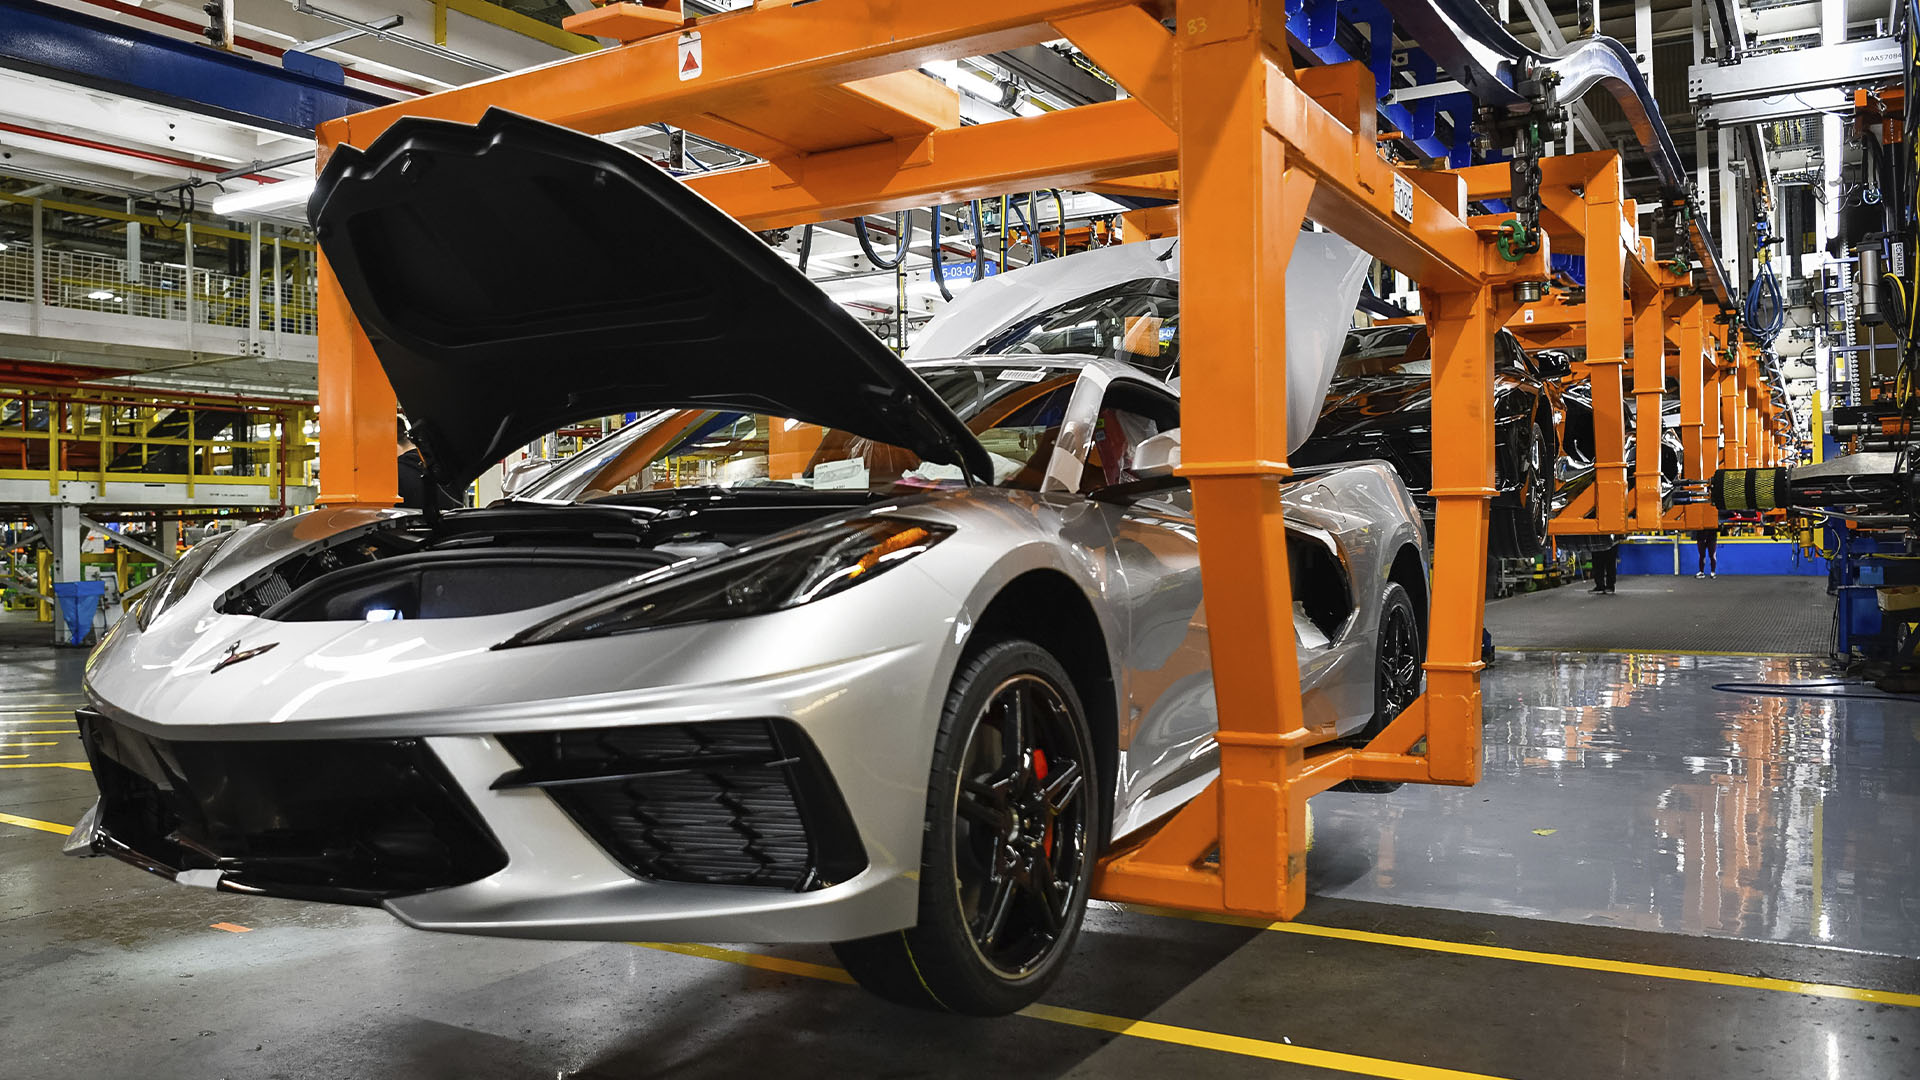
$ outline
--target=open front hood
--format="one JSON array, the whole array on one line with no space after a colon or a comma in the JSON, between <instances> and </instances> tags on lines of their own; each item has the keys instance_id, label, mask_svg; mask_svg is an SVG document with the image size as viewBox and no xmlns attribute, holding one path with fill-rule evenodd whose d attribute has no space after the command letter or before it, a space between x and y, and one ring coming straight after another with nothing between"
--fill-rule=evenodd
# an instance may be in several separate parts
<instances>
[{"instance_id":1,"label":"open front hood","mask_svg":"<svg viewBox=\"0 0 1920 1080\"><path fill-rule=\"evenodd\" d=\"M494 109L473 126L412 117L399 120L364 151L342 145L326 163L308 208L323 254L377 353L435 477L462 485L516 448L570 421L650 408L679 407L753 411L841 428L989 478L990 460L966 427L930 388L863 326L750 231L648 161L587 135Z\"/></svg>"}]
</instances>

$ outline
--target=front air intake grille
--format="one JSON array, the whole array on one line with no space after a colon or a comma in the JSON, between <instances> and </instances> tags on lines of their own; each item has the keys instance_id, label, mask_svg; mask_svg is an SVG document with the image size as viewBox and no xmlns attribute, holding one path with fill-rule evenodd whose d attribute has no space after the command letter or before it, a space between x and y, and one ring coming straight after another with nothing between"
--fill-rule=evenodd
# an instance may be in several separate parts
<instances>
[{"instance_id":1,"label":"front air intake grille","mask_svg":"<svg viewBox=\"0 0 1920 1080\"><path fill-rule=\"evenodd\" d=\"M808 890L846 881L866 867L866 859L847 808L811 741L792 721L753 719L506 735L500 739L523 767L496 781L495 788L541 788L612 857L637 876L663 881Z\"/></svg>"},{"instance_id":2,"label":"front air intake grille","mask_svg":"<svg viewBox=\"0 0 1920 1080\"><path fill-rule=\"evenodd\" d=\"M341 903L374 904L385 898L469 883L503 869L507 858L477 813L426 745L419 739L239 741L179 741L154 738L85 708L77 716L101 798L102 851L169 877L184 871L219 871L218 886L232 891Z\"/></svg>"}]
</instances>

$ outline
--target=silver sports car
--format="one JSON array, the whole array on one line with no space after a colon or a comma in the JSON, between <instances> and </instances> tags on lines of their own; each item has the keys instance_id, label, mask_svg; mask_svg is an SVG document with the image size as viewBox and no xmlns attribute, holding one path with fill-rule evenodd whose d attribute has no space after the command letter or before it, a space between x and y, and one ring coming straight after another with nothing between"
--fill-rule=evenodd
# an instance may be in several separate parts
<instances>
[{"instance_id":1,"label":"silver sports car","mask_svg":"<svg viewBox=\"0 0 1920 1080\"><path fill-rule=\"evenodd\" d=\"M542 938L831 942L864 984L903 1003L991 1015L1031 1002L1057 973L1080 925L1095 860L1193 797L1213 776L1215 711L1194 524L1178 465L1179 401L1165 386L1117 362L1055 357L903 363L758 239L650 164L588 137L495 112L475 127L405 119L364 153L341 148L327 165L311 207L323 248L388 373L438 480L456 487L542 432L583 417L646 411L620 438L550 477L549 495L434 515L397 510L325 509L212 537L184 556L90 659L81 724L101 798L75 831L69 851L113 856L180 882L242 893L378 906L421 929ZM1418 693L1426 603L1425 544L1414 505L1389 467L1371 463L1295 476L1286 487L1297 637L1309 718L1328 740L1366 738ZM472 228L496 204L516 212Z\"/></svg>"}]
</instances>

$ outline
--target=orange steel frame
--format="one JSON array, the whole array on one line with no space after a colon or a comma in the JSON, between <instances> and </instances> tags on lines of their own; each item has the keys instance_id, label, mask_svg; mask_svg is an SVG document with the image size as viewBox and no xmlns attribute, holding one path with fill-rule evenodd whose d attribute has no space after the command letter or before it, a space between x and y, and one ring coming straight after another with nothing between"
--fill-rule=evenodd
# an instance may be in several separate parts
<instances>
[{"instance_id":1,"label":"orange steel frame","mask_svg":"<svg viewBox=\"0 0 1920 1080\"><path fill-rule=\"evenodd\" d=\"M1619 153L1604 151L1552 157L1542 160L1542 225L1559 251L1587 257L1586 302L1574 305L1554 297L1522 307L1507 327L1532 347L1585 348L1587 357L1579 367L1592 386L1596 482L1559 513L1550 530L1553 535L1585 535L1711 527L1715 512L1704 502L1661 508L1662 411L1667 378L1675 379L1681 405L1682 481L1706 481L1718 467L1739 467L1778 452L1772 441L1756 435L1765 426L1745 410L1772 407L1759 399L1758 357L1746 352L1724 371L1712 350L1725 328L1709 325L1706 300L1691 288L1691 280L1657 261L1651 239L1639 236L1637 204L1625 197ZM1503 163L1461 169L1473 200L1500 198L1509 193L1508 169ZM1633 455L1626 452L1625 370L1632 362L1636 425ZM1730 428L1721 433L1722 406Z\"/></svg>"},{"instance_id":2,"label":"orange steel frame","mask_svg":"<svg viewBox=\"0 0 1920 1080\"><path fill-rule=\"evenodd\" d=\"M679 81L673 32L327 123L319 131L322 158L341 142L364 146L403 114L473 121L491 105L596 133L662 120L721 138L751 127L771 163L690 181L723 208L756 229L1023 190L1127 180L1177 186L1182 244L1184 473L1192 482L1220 719L1220 778L1143 842L1103 860L1095 893L1110 899L1289 918L1304 906L1305 799L1350 777L1470 785L1481 772L1480 666L1489 500L1493 484L1492 337L1511 312L1512 283L1547 277L1547 250L1508 264L1494 250L1495 219L1466 220L1466 185L1457 174L1395 168L1377 154L1372 77L1358 64L1293 71L1279 2L1254 0L975 0L961 7L914 0L849 0L801 5L763 2L754 8L700 19L705 65L699 79ZM1457 450L1434 458L1437 521L1427 692L1365 749L1337 748L1301 701L1280 493L1287 467L1285 264L1309 215L1419 281L1434 343L1434 440ZM391 390L330 274L322 273L320 358L324 503L390 505L395 497ZM975 55L1068 37L1130 92L1124 100L963 129L939 101L888 79L933 59ZM783 156L780 102L852 101L858 124L809 110L805 148ZM1411 187L1411 217L1395 214L1395 190Z\"/></svg>"}]
</instances>

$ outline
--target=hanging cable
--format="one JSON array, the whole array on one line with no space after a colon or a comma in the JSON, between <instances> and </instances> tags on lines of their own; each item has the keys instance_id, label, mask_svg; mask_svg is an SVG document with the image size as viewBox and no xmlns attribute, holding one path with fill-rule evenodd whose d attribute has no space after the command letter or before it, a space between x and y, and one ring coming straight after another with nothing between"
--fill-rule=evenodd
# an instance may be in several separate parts
<instances>
[{"instance_id":1,"label":"hanging cable","mask_svg":"<svg viewBox=\"0 0 1920 1080\"><path fill-rule=\"evenodd\" d=\"M854 219L856 237L865 256L877 267L884 269L895 269L903 263L908 253L912 235L912 215L910 211L899 211L894 216L898 243L896 251L888 258L883 259L873 247L864 215Z\"/></svg>"},{"instance_id":2,"label":"hanging cable","mask_svg":"<svg viewBox=\"0 0 1920 1080\"><path fill-rule=\"evenodd\" d=\"M798 269L804 275L807 269L810 255L814 224L806 224L803 228L799 249L798 262Z\"/></svg>"},{"instance_id":3,"label":"hanging cable","mask_svg":"<svg viewBox=\"0 0 1920 1080\"><path fill-rule=\"evenodd\" d=\"M1763 218L1755 223L1755 244L1760 267L1746 297L1745 318L1747 326L1763 347L1769 347L1784 327L1785 319L1784 298L1772 267L1767 224Z\"/></svg>"},{"instance_id":4,"label":"hanging cable","mask_svg":"<svg viewBox=\"0 0 1920 1080\"><path fill-rule=\"evenodd\" d=\"M1063 196L1059 188L1050 188L1049 191L1055 203L1057 218L1056 244L1055 257L1064 257L1067 252L1067 214Z\"/></svg>"},{"instance_id":5,"label":"hanging cable","mask_svg":"<svg viewBox=\"0 0 1920 1080\"><path fill-rule=\"evenodd\" d=\"M983 212L981 201L977 199L970 203L970 217L973 236L974 258L974 272L971 280L976 283L985 277L986 253L984 245Z\"/></svg>"},{"instance_id":6,"label":"hanging cable","mask_svg":"<svg viewBox=\"0 0 1920 1080\"><path fill-rule=\"evenodd\" d=\"M1027 211L1022 209L1021 204L1017 201L1011 204L1011 211L1018 220L1022 229L1026 233L1030 252L1030 264L1036 264L1044 258L1040 237L1029 220ZM1031 196L1027 199L1028 207L1031 210Z\"/></svg>"},{"instance_id":7,"label":"hanging cable","mask_svg":"<svg viewBox=\"0 0 1920 1080\"><path fill-rule=\"evenodd\" d=\"M943 268L944 226L944 204L936 204L932 209L931 274L943 300L952 301L954 297L945 279Z\"/></svg>"}]
</instances>

